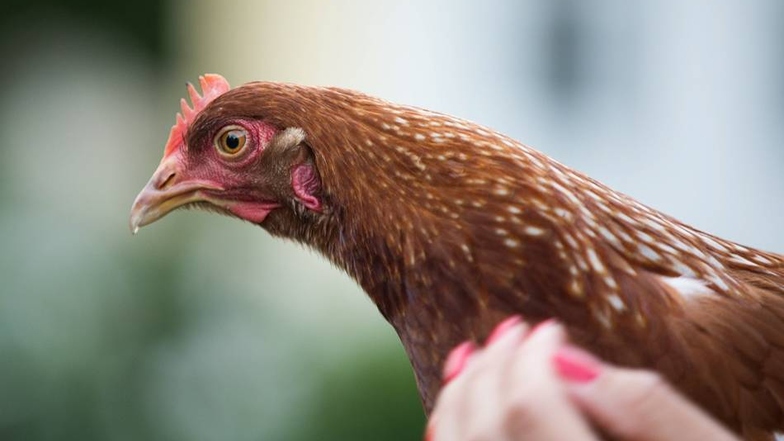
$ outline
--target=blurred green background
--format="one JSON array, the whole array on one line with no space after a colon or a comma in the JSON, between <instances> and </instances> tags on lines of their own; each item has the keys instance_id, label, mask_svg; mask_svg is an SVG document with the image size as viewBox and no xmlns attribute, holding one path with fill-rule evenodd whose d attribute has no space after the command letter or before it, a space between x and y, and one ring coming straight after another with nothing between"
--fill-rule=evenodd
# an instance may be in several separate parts
<instances>
[{"instance_id":1,"label":"blurred green background","mask_svg":"<svg viewBox=\"0 0 784 441\"><path fill-rule=\"evenodd\" d=\"M784 3L774 0L625 2L621 0L363 1L139 0L135 2L103 2L95 0L5 0L0 17L0 401L0 440L420 440L425 422L408 363L392 329L351 281L310 251L272 238L248 224L200 213L177 213L131 237L126 227L130 204L156 166L186 82L205 72L221 73L234 84L260 79L343 86L476 120L509 134L648 203L710 232L767 249L784 251L784 202Z\"/></svg>"}]
</instances>

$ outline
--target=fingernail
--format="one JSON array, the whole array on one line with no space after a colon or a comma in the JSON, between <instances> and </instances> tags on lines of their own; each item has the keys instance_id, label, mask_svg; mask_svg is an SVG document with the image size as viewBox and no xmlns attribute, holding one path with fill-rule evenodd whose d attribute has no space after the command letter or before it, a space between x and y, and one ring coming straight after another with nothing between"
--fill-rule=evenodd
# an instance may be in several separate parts
<instances>
[{"instance_id":1,"label":"fingernail","mask_svg":"<svg viewBox=\"0 0 784 441\"><path fill-rule=\"evenodd\" d=\"M602 363L596 358L587 352L572 346L564 346L556 352L553 357L553 361L556 370L560 376L566 380L578 383L586 383L594 380L600 374Z\"/></svg>"},{"instance_id":2,"label":"fingernail","mask_svg":"<svg viewBox=\"0 0 784 441\"><path fill-rule=\"evenodd\" d=\"M522 323L522 318L516 315L508 318L503 321L496 326L487 339L485 344L489 345L493 343L499 339L511 329L521 323Z\"/></svg>"},{"instance_id":3,"label":"fingernail","mask_svg":"<svg viewBox=\"0 0 784 441\"><path fill-rule=\"evenodd\" d=\"M453 380L464 368L470 356L476 348L471 341L466 341L453 349L448 355L443 368L443 374L444 384L446 384Z\"/></svg>"}]
</instances>

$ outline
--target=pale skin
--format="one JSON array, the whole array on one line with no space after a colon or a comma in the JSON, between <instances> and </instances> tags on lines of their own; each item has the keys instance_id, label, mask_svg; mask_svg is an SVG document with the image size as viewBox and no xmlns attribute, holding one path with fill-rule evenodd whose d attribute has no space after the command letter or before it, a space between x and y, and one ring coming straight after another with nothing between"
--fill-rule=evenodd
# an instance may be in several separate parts
<instances>
[{"instance_id":1,"label":"pale skin","mask_svg":"<svg viewBox=\"0 0 784 441\"><path fill-rule=\"evenodd\" d=\"M484 441L550 440L597 441L603 439L601 433L608 434L614 439L632 441L690 441L694 440L739 441L735 436L673 389L658 375L650 371L625 369L610 365L569 344L564 328L556 322L547 322L532 331L525 323L513 319L504 329L500 329L483 349L463 350L464 356L450 357L446 374L451 380L444 386L430 419L426 441Z\"/></svg>"}]
</instances>

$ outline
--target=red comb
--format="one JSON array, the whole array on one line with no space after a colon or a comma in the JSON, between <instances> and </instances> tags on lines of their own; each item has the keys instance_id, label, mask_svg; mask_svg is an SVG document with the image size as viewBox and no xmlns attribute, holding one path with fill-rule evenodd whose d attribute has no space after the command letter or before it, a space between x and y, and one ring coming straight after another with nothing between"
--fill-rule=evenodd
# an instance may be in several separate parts
<instances>
[{"instance_id":1,"label":"red comb","mask_svg":"<svg viewBox=\"0 0 784 441\"><path fill-rule=\"evenodd\" d=\"M192 83L187 84L188 93L190 97L193 107L189 107L187 102L184 98L180 100L181 112L176 115L176 123L172 127L169 137L165 147L164 156L165 157L172 153L176 148L184 142L184 135L188 128L200 111L204 109L208 104L216 98L230 89L230 85L221 75L215 74L206 74L199 77L199 81L203 95L199 95Z\"/></svg>"}]
</instances>

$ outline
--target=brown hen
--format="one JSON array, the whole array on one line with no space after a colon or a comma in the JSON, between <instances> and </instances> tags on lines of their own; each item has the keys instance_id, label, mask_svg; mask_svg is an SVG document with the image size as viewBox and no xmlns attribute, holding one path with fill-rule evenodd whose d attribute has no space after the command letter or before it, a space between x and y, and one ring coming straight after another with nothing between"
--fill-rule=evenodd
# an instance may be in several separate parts
<instances>
[{"instance_id":1,"label":"brown hen","mask_svg":"<svg viewBox=\"0 0 784 441\"><path fill-rule=\"evenodd\" d=\"M450 348L464 339L482 340L496 323L513 313L535 322L554 316L567 325L573 341L615 364L656 369L709 412L748 439L773 439L773 432L784 431L784 257L735 244L700 231L648 207L491 129L454 117L388 102L349 90L264 82L250 83L231 90L222 76L208 75L202 78L203 98L190 86L193 109L185 103L168 141L162 163L133 205L130 224L134 231L180 206L195 204L258 224L274 235L302 242L321 252L362 286L397 332L412 363L423 403L429 413L439 389L442 364Z\"/></svg>"}]
</instances>

